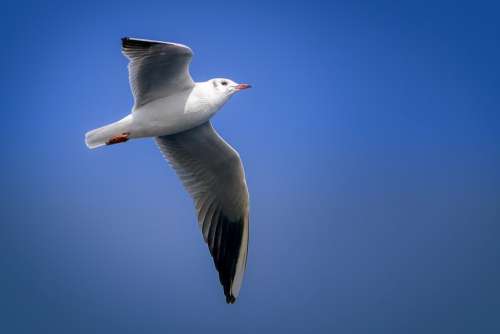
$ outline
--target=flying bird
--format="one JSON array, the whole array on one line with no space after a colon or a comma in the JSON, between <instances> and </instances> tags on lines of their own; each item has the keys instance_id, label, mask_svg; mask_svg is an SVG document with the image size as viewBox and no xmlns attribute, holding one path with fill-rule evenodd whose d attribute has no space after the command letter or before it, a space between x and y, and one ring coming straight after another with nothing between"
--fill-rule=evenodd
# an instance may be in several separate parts
<instances>
[{"instance_id":1,"label":"flying bird","mask_svg":"<svg viewBox=\"0 0 500 334\"><path fill-rule=\"evenodd\" d=\"M214 129L210 120L235 93L250 88L248 84L239 83L223 78L216 78L203 82L193 82L189 72L189 67L193 54L190 48L181 44L124 37L122 41L122 52L129 60L129 80L135 103L130 114L116 122L88 132L85 136L86 145L91 149L103 146L123 143L131 139L149 137L155 138L158 147L174 169L194 201L198 223L208 247L219 275L227 303L233 304L238 296L246 266L249 234L249 196L243 166L238 152L227 143Z\"/></svg>"}]
</instances>

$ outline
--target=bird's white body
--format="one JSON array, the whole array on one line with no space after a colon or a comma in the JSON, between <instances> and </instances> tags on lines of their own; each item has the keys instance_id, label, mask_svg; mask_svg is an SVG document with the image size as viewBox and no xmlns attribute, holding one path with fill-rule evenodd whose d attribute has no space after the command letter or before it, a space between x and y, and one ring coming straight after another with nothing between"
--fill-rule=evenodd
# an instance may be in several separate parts
<instances>
[{"instance_id":1,"label":"bird's white body","mask_svg":"<svg viewBox=\"0 0 500 334\"><path fill-rule=\"evenodd\" d=\"M119 121L89 132L86 136L88 147L93 148L104 145L108 139L115 135L123 133L127 133L129 138L133 138L154 137L178 133L193 128L206 122L228 101L231 95L226 95L214 94L210 81L195 83L193 87L162 98L156 99L144 105L138 107L134 107L131 113Z\"/></svg>"},{"instance_id":2,"label":"bird's white body","mask_svg":"<svg viewBox=\"0 0 500 334\"><path fill-rule=\"evenodd\" d=\"M209 82L195 83L194 88L181 92L177 92L173 95L155 100L138 108L135 108L130 116L131 122L129 132L131 138L152 137L172 134L187 130L207 122L224 104L228 100L229 96L222 98L213 94Z\"/></svg>"}]
</instances>

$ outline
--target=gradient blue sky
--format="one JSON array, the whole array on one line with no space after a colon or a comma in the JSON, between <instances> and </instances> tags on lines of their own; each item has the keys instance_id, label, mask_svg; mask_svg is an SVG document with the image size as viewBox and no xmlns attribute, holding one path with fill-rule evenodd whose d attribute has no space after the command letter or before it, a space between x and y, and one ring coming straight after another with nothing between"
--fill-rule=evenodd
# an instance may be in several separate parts
<instances>
[{"instance_id":1,"label":"gradient blue sky","mask_svg":"<svg viewBox=\"0 0 500 334\"><path fill-rule=\"evenodd\" d=\"M500 332L500 94L499 8L493 2L303 1L274 2L262 1L126 1L87 1L73 2L2 1L1 27L2 161L0 168L0 333L209 333L222 331L240 333L496 333ZM235 96L214 119L215 128L241 152L251 194L251 229L249 262L239 301L234 305L226 305L209 253L197 228L192 203L151 140L142 140L93 151L84 147L84 132L124 116L132 105L125 60L120 53L120 38L125 35L180 42L191 46L195 53L190 72L197 81L222 76L253 84L253 89Z\"/></svg>"}]
</instances>

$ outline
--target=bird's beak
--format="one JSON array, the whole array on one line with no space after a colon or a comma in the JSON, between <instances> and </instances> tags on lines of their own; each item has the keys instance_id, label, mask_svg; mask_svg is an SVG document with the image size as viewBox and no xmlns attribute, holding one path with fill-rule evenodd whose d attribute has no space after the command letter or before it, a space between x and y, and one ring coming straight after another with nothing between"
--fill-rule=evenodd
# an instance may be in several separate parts
<instances>
[{"instance_id":1,"label":"bird's beak","mask_svg":"<svg viewBox=\"0 0 500 334\"><path fill-rule=\"evenodd\" d=\"M246 89L251 88L251 85L247 84L239 84L235 86L235 89L238 91Z\"/></svg>"}]
</instances>

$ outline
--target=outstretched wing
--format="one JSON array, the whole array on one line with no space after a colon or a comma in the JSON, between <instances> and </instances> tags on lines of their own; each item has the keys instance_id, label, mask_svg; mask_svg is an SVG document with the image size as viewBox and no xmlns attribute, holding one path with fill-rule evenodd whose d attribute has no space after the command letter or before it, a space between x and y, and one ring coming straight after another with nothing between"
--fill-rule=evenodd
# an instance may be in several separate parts
<instances>
[{"instance_id":1,"label":"outstretched wing","mask_svg":"<svg viewBox=\"0 0 500 334\"><path fill-rule=\"evenodd\" d=\"M176 134L156 138L159 148L178 174L187 190L194 200L198 215L198 222L219 274L220 281L223 286L227 303L234 303L240 289L246 265L248 244L249 206L249 197L243 167L238 153L220 137L209 122L195 128Z\"/></svg>"},{"instance_id":2,"label":"outstretched wing","mask_svg":"<svg viewBox=\"0 0 500 334\"><path fill-rule=\"evenodd\" d=\"M122 52L129 60L129 78L131 89L135 99L135 108L139 107L156 99L168 96L176 92L182 91L193 87L194 83L189 73L189 66L192 56L192 50L188 47L180 44L149 40L137 39L126 37L122 39Z\"/></svg>"}]
</instances>

